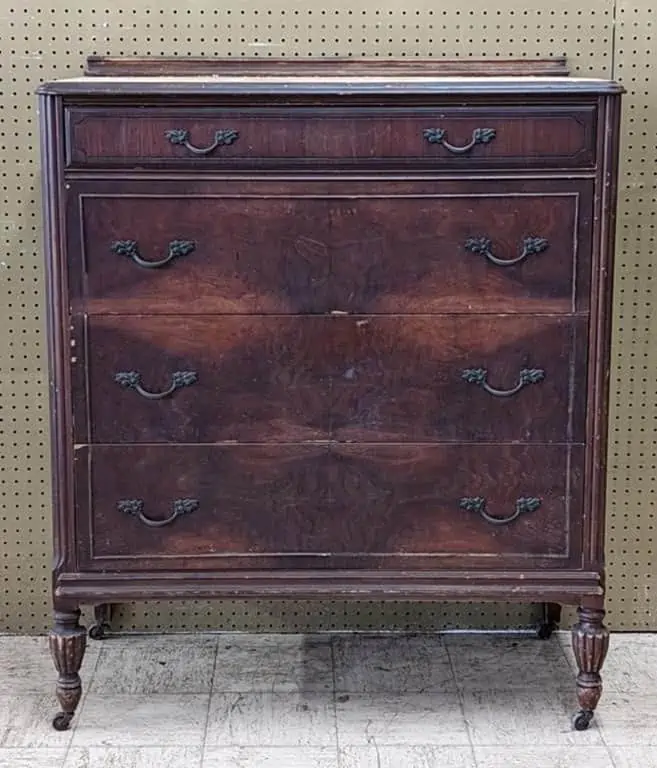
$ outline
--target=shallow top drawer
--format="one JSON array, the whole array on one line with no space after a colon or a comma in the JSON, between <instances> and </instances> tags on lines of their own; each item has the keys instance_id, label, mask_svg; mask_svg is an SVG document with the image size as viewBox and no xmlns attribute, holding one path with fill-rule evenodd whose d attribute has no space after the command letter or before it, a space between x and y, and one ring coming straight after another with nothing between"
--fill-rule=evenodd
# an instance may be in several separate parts
<instances>
[{"instance_id":1,"label":"shallow top drawer","mask_svg":"<svg viewBox=\"0 0 657 768\"><path fill-rule=\"evenodd\" d=\"M284 107L229 109L188 106L184 108L67 107L66 155L68 167L164 166L225 167L300 167L321 164L325 166L436 167L587 167L595 163L595 105L568 106L543 106L516 107L390 107L385 109L366 107Z\"/></svg>"}]
</instances>

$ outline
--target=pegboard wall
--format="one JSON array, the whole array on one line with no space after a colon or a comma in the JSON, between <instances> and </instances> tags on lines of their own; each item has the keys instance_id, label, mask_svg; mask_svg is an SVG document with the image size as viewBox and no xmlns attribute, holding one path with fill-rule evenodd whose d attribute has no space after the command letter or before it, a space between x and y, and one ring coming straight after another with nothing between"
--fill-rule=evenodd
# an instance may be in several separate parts
<instances>
[{"instance_id":1,"label":"pegboard wall","mask_svg":"<svg viewBox=\"0 0 657 768\"><path fill-rule=\"evenodd\" d=\"M303 57L524 57L567 56L573 75L615 76L628 88L624 106L616 284L608 504L608 619L612 629L657 629L656 597L653 590L654 478L657 472L657 381L650 362L657 357L657 309L652 304L657 208L657 43L652 40L654 11L646 0L588 0L577 5L567 0L528 3L524 0L476 0L470 3L375 0L329 0L324 6L310 0L228 0L221 4L197 0L188 9L169 0L156 4L110 0L96 6L83 0L7 1L0 10L0 174L2 194L0 256L0 631L43 632L50 623L51 514L47 376L46 369L38 140L34 90L41 81L80 73L87 55L270 56ZM427 629L523 626L537 616L536 608L519 606L391 603L193 601L122 606L116 628L157 630L205 628L294 631L344 629Z\"/></svg>"}]
</instances>

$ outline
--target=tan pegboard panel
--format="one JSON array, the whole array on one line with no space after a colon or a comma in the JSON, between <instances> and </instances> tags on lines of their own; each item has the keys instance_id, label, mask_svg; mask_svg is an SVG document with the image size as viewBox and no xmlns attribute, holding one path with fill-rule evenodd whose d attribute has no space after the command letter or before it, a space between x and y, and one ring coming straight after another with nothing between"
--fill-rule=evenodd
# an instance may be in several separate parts
<instances>
[{"instance_id":1,"label":"tan pegboard panel","mask_svg":"<svg viewBox=\"0 0 657 768\"><path fill-rule=\"evenodd\" d=\"M169 0L154 3L118 0L93 5L81 0L52 0L44 6L34 0L22 0L0 8L0 168L2 192L0 251L0 458L1 473L0 552L3 591L0 606L0 631L42 632L50 625L50 486L43 323L43 267L41 247L37 137L34 90L40 81L81 72L86 55L274 56L515 57L567 56L574 74L607 76L613 72L614 0L592 0L576 5L568 0L534 3L517 0L477 0L468 3L371 0L328 2L282 0L217 3L199 0L188 8ZM386 603L193 601L125 605L119 613L118 628L127 630L220 629L298 631L332 629L437 629L463 627L518 627L534 621L538 611L523 606ZM657 387L643 371L636 373L635 397L644 387L646 407L616 405L612 481L610 607L615 627L632 626L633 614L622 612L623 562L632 567L637 555L623 560L623 530L631 528L642 498L647 519L650 468L655 464L647 429L645 469L640 469L638 426L632 432L624 423L625 413L639 423L639 416L657 407ZM647 254L649 226L629 224L621 277L622 318L629 319L635 286L644 299L650 284L630 277L638 245ZM649 59L643 50L651 12L647 8L640 13L643 45L639 55L626 48L627 61ZM624 587L635 596L647 587L646 568L637 566L643 580L637 587ZM635 312L646 330L637 345L648 345L644 305ZM617 334L631 342L634 326L623 322ZM627 376L615 378L629 399ZM646 540L646 527L636 539ZM653 134L657 119L650 115Z\"/></svg>"},{"instance_id":2,"label":"tan pegboard panel","mask_svg":"<svg viewBox=\"0 0 657 768\"><path fill-rule=\"evenodd\" d=\"M428 604L399 601L380 602L370 601L260 601L227 600L223 601L203 601L143 603L132 603L119 606L113 626L122 631L173 631L206 630L273 632L376 631L430 631L468 628L477 629L501 628L510 629L527 629L541 616L541 608L512 604L484 605Z\"/></svg>"},{"instance_id":3,"label":"tan pegboard panel","mask_svg":"<svg viewBox=\"0 0 657 768\"><path fill-rule=\"evenodd\" d=\"M655 279L657 264L657 6L651 3L618 0L615 48L615 75L627 89L623 114L621 174L620 182L614 329L614 358L610 425L608 517L608 556L609 620L612 625L626 629L657 629L657 598L655 582L656 552L657 404L657 303Z\"/></svg>"}]
</instances>

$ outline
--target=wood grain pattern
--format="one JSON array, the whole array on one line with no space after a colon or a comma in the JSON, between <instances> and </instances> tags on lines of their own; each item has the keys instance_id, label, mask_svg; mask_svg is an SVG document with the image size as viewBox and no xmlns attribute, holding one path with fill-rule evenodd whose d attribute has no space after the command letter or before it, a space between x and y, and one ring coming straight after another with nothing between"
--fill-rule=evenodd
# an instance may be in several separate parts
<instances>
[{"instance_id":1,"label":"wood grain pattern","mask_svg":"<svg viewBox=\"0 0 657 768\"><path fill-rule=\"evenodd\" d=\"M315 558L325 569L350 560L356 568L390 555L400 558L422 554L423 567L440 567L441 555L458 555L475 564L489 563L492 554L498 563L520 559L529 567L533 558L561 567L576 555L581 523L581 483L577 460L568 481L568 449L564 447L389 445L391 446L330 444L319 445L257 446L97 446L78 450L82 466L89 461L93 507L80 515L81 556L88 566L108 567L114 557L122 568L241 568L252 555L254 568L262 556L274 567L295 567L294 555L305 555L304 567ZM168 518L174 498L193 497L199 501L198 509L154 530L116 508L118 499L141 498L148 518ZM529 495L542 499L540 509L525 513L509 525L491 525L476 513L458 508L462 496L484 496L491 516L510 515L518 497ZM93 525L93 544L90 552L88 525ZM569 449L579 456L582 448Z\"/></svg>"},{"instance_id":2,"label":"wood grain pattern","mask_svg":"<svg viewBox=\"0 0 657 768\"><path fill-rule=\"evenodd\" d=\"M543 442L584 440L584 389L571 383L580 381L585 367L586 320L554 316L521 318L490 315L483 316L377 317L340 317L328 325L327 348L338 374L332 381L331 437L343 441L421 441L425 440ZM521 369L544 369L545 379L528 385L512 396L498 397L463 379L463 371L474 368L486 368L490 387L508 391L518 383Z\"/></svg>"},{"instance_id":3,"label":"wood grain pattern","mask_svg":"<svg viewBox=\"0 0 657 768\"><path fill-rule=\"evenodd\" d=\"M384 62L374 59L361 59L334 57L327 59L279 59L276 63L276 71L294 78L302 75L333 76L337 74L379 76L388 78L393 74L399 76L411 74L441 76L457 75L478 76L505 76L518 75L545 76L567 76L569 72L566 57L555 56L542 59L445 59L441 58L408 60L387 58ZM117 57L93 55L86 58L85 74L92 76L113 76L122 75L153 76L217 75L222 74L236 75L261 74L263 67L262 60L215 57Z\"/></svg>"},{"instance_id":4,"label":"wood grain pattern","mask_svg":"<svg viewBox=\"0 0 657 768\"><path fill-rule=\"evenodd\" d=\"M91 439L95 442L212 442L224 440L294 442L328 439L330 424L330 366L323 352L322 326L327 325L321 318L213 316L133 316L91 318L88 331L88 366L91 397ZM117 371L141 371L144 388L155 391L166 389L175 371L195 371L199 381L182 388L163 400L148 401L132 390L120 386L113 380ZM87 442L87 436L78 433L78 442ZM83 396L76 401L84 408Z\"/></svg>"},{"instance_id":5,"label":"wood grain pattern","mask_svg":"<svg viewBox=\"0 0 657 768\"><path fill-rule=\"evenodd\" d=\"M587 727L600 692L599 667L606 648L601 620L604 596L604 478L620 84L597 79L543 76L504 78L460 76L483 64L449 64L459 76L449 79L436 62L320 64L272 61L234 62L212 77L111 78L122 67L172 67L171 62L92 62L96 76L42 84L38 89L42 135L54 479L56 650L64 712L55 725L67 726L79 692L75 651L61 650L62 623L83 638L76 616L80 604L150 599L277 597L551 601L580 604L582 620L575 631L581 711L574 727ZM546 239L548 247L514 265L496 264L465 247L470 238L487 238L496 259L514 258L529 235ZM238 131L237 140L201 156L166 138L168 129L184 129L195 145L209 144L221 128ZM134 263L135 248L111 247L116 240L136 241L140 259L164 258L175 239L190 242L161 270ZM463 378L464 369L485 369L488 385L516 393L502 398ZM496 132L463 153L450 152L443 140L464 147L484 127ZM169 398L153 399L137 392L136 376L148 392L183 383ZM522 369L540 369L545 375L516 388ZM426 128L447 132L430 143ZM197 61L175 66L206 67Z\"/></svg>"},{"instance_id":6,"label":"wood grain pattern","mask_svg":"<svg viewBox=\"0 0 657 768\"><path fill-rule=\"evenodd\" d=\"M460 441L566 442L584 440L584 389L571 383L580 381L585 369L586 319L555 316L522 318L492 315L479 317L435 316L262 317L256 316L111 316L90 318L84 345L81 339L79 365L88 369L88 382L76 396L77 442L171 442L208 443L220 441L295 442L325 440L385 442ZM160 400L149 400L114 380L117 372L139 372L144 389L158 393L169 388L174 372L195 372L197 381ZM489 386L506 391L516 386L523 369L543 369L544 380L526 385L513 396L497 397L463 378L464 369L487 368ZM85 390L92 392L87 420Z\"/></svg>"},{"instance_id":7,"label":"wood grain pattern","mask_svg":"<svg viewBox=\"0 0 657 768\"><path fill-rule=\"evenodd\" d=\"M471 106L464 108L442 104L433 108L389 106L385 109L334 106L242 108L197 107L192 111L175 107L150 109L143 106L101 107L73 107L67 110L67 165L71 167L154 166L185 166L203 168L221 168L309 165L427 167L469 168L474 166L499 167L591 167L594 162L594 109L592 105L507 107ZM423 133L426 128L444 128L452 145L467 146L477 128L491 128L497 133L493 141L476 145L468 154L454 154L426 140ZM165 133L173 128L188 131L191 143L200 148L212 146L216 131L229 128L240 133L235 142L202 156L167 140Z\"/></svg>"},{"instance_id":8,"label":"wood grain pattern","mask_svg":"<svg viewBox=\"0 0 657 768\"><path fill-rule=\"evenodd\" d=\"M490 188L480 196L456 193L444 198L392 199L368 199L337 201L330 208L330 238L332 259L331 308L354 312L404 313L520 311L572 311L575 291L583 297L588 294L586 282L573 286L575 253L574 237L579 227L577 195L550 196L542 190L533 195L498 195ZM490 238L492 255L505 261L517 258L522 251L523 240L532 235L547 239L549 245L545 251L530 255L514 266L500 266L490 262L484 255L469 251L465 245L471 238Z\"/></svg>"},{"instance_id":9,"label":"wood grain pattern","mask_svg":"<svg viewBox=\"0 0 657 768\"><path fill-rule=\"evenodd\" d=\"M69 223L73 237L79 232L80 269L74 273L71 289L74 305L91 314L124 313L193 313L283 314L341 312L409 313L460 312L554 312L587 311L590 283L591 187L586 181L571 189L555 182L514 182L501 189L491 182L408 184L400 195L335 184L326 192L299 183L263 189L259 200L251 191L216 183L196 192L187 188L161 198L136 185L107 185L105 193L74 187L69 198ZM151 262L166 258L171 241L193 241L195 250L158 269L145 269L126 256L112 252L112 243L123 240L137 241L141 259ZM506 260L519 257L526 237L546 238L547 248L511 266L501 266L465 247L470 238L488 237L493 256Z\"/></svg>"}]
</instances>

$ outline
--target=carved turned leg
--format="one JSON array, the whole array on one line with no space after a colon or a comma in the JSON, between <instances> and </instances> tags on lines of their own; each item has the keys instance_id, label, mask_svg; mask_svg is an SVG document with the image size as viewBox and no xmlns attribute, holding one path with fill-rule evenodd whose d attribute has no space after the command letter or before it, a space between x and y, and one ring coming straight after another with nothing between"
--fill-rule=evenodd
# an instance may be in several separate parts
<instances>
[{"instance_id":1,"label":"carved turned leg","mask_svg":"<svg viewBox=\"0 0 657 768\"><path fill-rule=\"evenodd\" d=\"M79 624L80 610L72 611L55 611L55 625L49 636L49 647L58 675L56 687L56 694L62 711L56 715L53 721L53 727L57 730L66 730L69 726L81 697L82 689L79 673L86 647L87 636L86 629Z\"/></svg>"},{"instance_id":2,"label":"carved turned leg","mask_svg":"<svg viewBox=\"0 0 657 768\"><path fill-rule=\"evenodd\" d=\"M572 643L579 671L577 678L577 695L580 709L573 718L573 724L576 730L586 730L591 721L602 692L602 682L600 674L607 652L609 644L609 633L603 622L605 611L600 609L582 607L578 609L579 620L572 628Z\"/></svg>"}]
</instances>

